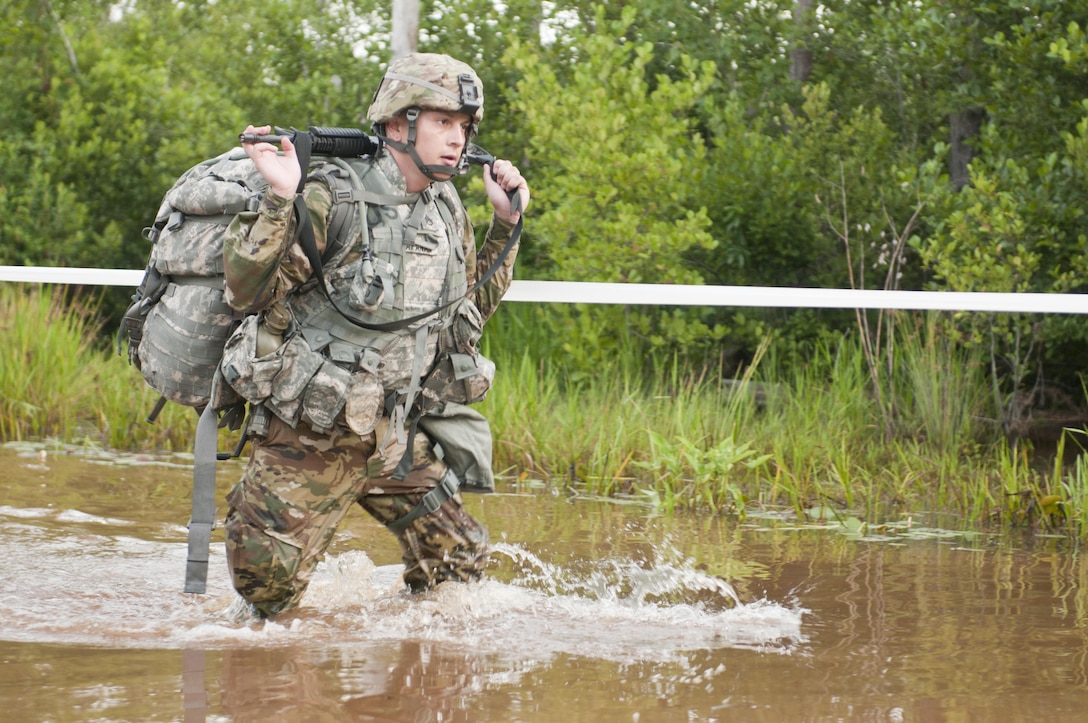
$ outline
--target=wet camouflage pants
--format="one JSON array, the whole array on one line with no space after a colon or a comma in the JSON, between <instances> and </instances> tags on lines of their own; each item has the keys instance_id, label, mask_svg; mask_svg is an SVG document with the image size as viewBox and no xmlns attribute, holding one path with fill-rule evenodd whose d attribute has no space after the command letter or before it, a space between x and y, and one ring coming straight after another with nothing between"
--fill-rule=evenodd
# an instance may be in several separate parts
<instances>
[{"instance_id":1,"label":"wet camouflage pants","mask_svg":"<svg viewBox=\"0 0 1088 723\"><path fill-rule=\"evenodd\" d=\"M266 438L255 442L251 458L241 481L229 492L226 525L227 559L235 588L261 614L270 616L297 605L344 515L356 503L385 525L409 513L428 490L435 488L448 468L431 453L431 444L422 431L416 435L413 471L402 482L389 477L405 449L394 442L380 460L375 453L375 439L384 439L384 423L365 440L347 430L319 436L306 428L295 430L273 417ZM487 559L487 531L463 509L460 495L453 496L432 513L414 520L398 537L405 566L404 580L414 592L446 580L465 581L480 578ZM367 475L369 461L375 476Z\"/></svg>"}]
</instances>

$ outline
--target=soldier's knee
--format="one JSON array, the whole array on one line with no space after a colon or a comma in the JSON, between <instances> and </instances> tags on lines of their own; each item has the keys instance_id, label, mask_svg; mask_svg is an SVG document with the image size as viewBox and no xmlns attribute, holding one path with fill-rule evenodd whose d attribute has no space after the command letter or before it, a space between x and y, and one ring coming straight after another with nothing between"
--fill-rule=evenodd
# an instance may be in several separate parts
<instances>
[{"instance_id":1,"label":"soldier's knee","mask_svg":"<svg viewBox=\"0 0 1088 723\"><path fill-rule=\"evenodd\" d=\"M305 588L298 579L301 550L270 536L234 510L230 510L225 523L227 561L233 584L237 592L263 617L269 617L284 611L297 604Z\"/></svg>"}]
</instances>

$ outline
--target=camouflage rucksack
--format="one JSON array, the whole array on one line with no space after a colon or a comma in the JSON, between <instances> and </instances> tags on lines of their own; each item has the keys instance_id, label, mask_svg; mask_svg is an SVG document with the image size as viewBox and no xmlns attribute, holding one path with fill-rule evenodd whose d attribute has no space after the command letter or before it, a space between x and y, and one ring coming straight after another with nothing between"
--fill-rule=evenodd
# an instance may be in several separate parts
<instances>
[{"instance_id":1,"label":"camouflage rucksack","mask_svg":"<svg viewBox=\"0 0 1088 723\"><path fill-rule=\"evenodd\" d=\"M211 529L215 527L215 460L241 454L241 444L231 456L217 453L217 427L229 425L233 429L240 427L245 407L242 399L229 385L215 383L225 344L244 316L230 308L224 297L223 236L238 212L256 211L267 184L243 150L238 148L202 162L183 173L165 195L152 226L144 233L153 244L144 277L123 319L118 334L118 353L123 338L127 338L129 360L140 369L147 383L162 396L147 418L153 422L168 400L201 410L194 446L193 512L189 524L185 592L200 593L205 591ZM348 204L335 204L328 230L337 231L346 221ZM309 152L299 164L311 169Z\"/></svg>"},{"instance_id":2,"label":"camouflage rucksack","mask_svg":"<svg viewBox=\"0 0 1088 723\"><path fill-rule=\"evenodd\" d=\"M152 226L144 234L153 243L144 277L122 321L117 345L127 338L129 360L140 370L147 383L163 397L154 413L168 401L201 409L210 403L218 410L242 401L228 385L219 385L212 400L212 384L227 340L244 316L230 308L224 297L223 236L235 215L244 211L256 211L267 184L243 150L238 148L202 162L182 174L164 196ZM347 220L348 204L336 204L329 222L330 233ZM335 190L348 188L349 181L326 173L319 173ZM323 166L328 159L314 157L310 171Z\"/></svg>"},{"instance_id":3,"label":"camouflage rucksack","mask_svg":"<svg viewBox=\"0 0 1088 723\"><path fill-rule=\"evenodd\" d=\"M236 213L255 209L267 185L243 150L237 149L200 163L185 172L165 194L152 226L144 233L153 244L144 278L122 322L121 336L128 336L128 359L139 368L148 384L166 400L200 409L209 403L213 380L226 340L242 318L224 301L223 284L222 236ZM214 406L220 407L238 400L220 397Z\"/></svg>"}]
</instances>

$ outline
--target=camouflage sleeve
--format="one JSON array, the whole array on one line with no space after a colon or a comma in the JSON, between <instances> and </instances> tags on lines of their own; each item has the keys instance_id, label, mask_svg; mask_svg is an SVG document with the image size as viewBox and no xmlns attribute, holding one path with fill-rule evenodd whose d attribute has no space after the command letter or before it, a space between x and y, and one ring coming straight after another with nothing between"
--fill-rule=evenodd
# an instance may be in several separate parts
<instances>
[{"instance_id":1,"label":"camouflage sleeve","mask_svg":"<svg viewBox=\"0 0 1088 723\"><path fill-rule=\"evenodd\" d=\"M225 297L230 307L245 312L259 311L284 296L307 280L313 271L300 246L294 239L296 225L293 202L269 191L262 200L258 212L242 212L232 221L224 238ZM302 195L309 210L319 253L325 249L328 216L332 205L331 192L323 182L307 183Z\"/></svg>"},{"instance_id":2,"label":"camouflage sleeve","mask_svg":"<svg viewBox=\"0 0 1088 723\"><path fill-rule=\"evenodd\" d=\"M466 256L469 268L469 286L475 284L476 279L481 278L496 260L513 232L514 226L493 216L482 246L479 251L475 249L470 228L468 235L472 249L471 254L466 248ZM493 276L475 293L474 300L485 321L494 313L513 280L513 269L519 244L515 244Z\"/></svg>"}]
</instances>

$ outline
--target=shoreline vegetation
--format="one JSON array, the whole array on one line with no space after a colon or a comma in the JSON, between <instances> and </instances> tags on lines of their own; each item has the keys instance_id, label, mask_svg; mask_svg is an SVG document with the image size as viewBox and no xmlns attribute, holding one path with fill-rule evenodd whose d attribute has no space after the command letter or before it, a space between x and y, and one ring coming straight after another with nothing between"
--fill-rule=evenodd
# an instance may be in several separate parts
<instances>
[{"instance_id":1,"label":"shoreline vegetation","mask_svg":"<svg viewBox=\"0 0 1088 723\"><path fill-rule=\"evenodd\" d=\"M768 340L736 380L723 380L716 370L689 370L675 360L653 361L650 371L642 354L618 354L614 368L595 375L575 375L532 354L533 339L485 336L485 352L500 370L490 396L479 407L493 425L495 473L526 488L635 501L663 513L748 515L791 512L801 519L824 519L888 530L913 517L933 516L947 526L975 529L1017 528L1083 539L1088 532L1088 461L1088 432L1082 422L1062 427L1045 453L1029 440L1009 441L991 412L991 387L983 358L942 335L933 315L913 314L897 326L896 364L881 395L871 394L871 374L862 344L851 334L815 344L803 363L785 364ZM158 398L126 358L115 353L112 331L94 322L94 302L58 289L0 284L0 442L52 439L62 443L129 451L188 451L198 416L190 409L168 403L154 425L144 420ZM223 430L220 448L236 446L238 434Z\"/></svg>"}]
</instances>

